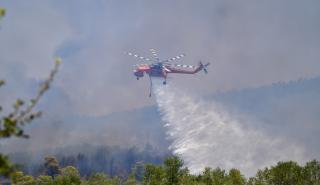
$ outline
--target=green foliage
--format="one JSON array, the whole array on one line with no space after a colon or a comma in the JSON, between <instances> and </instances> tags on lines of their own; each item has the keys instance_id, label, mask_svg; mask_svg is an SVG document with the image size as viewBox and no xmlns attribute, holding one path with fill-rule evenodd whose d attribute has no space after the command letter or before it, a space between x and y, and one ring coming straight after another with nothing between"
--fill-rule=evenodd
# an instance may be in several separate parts
<instances>
[{"instance_id":1,"label":"green foliage","mask_svg":"<svg viewBox=\"0 0 320 185\"><path fill-rule=\"evenodd\" d=\"M200 184L197 181L196 177L195 176L190 174L189 170L186 168L182 169L180 172L179 181L179 185L195 185Z\"/></svg>"},{"instance_id":2,"label":"green foliage","mask_svg":"<svg viewBox=\"0 0 320 185\"><path fill-rule=\"evenodd\" d=\"M244 185L246 184L246 180L244 176L243 176L239 170L235 169L231 169L229 172L229 180L230 184L235 185Z\"/></svg>"},{"instance_id":3,"label":"green foliage","mask_svg":"<svg viewBox=\"0 0 320 185\"><path fill-rule=\"evenodd\" d=\"M4 80L0 80L0 87L4 85L5 83L5 81Z\"/></svg>"},{"instance_id":4,"label":"green foliage","mask_svg":"<svg viewBox=\"0 0 320 185\"><path fill-rule=\"evenodd\" d=\"M75 167L71 166L67 166L67 167L61 169L61 175L56 176L54 179L54 184L61 185L80 185L81 183L80 175L78 171Z\"/></svg>"},{"instance_id":5,"label":"green foliage","mask_svg":"<svg viewBox=\"0 0 320 185\"><path fill-rule=\"evenodd\" d=\"M13 166L10 162L8 157L0 154L0 174L7 176L12 172L14 171L14 167Z\"/></svg>"},{"instance_id":6,"label":"green foliage","mask_svg":"<svg viewBox=\"0 0 320 185\"><path fill-rule=\"evenodd\" d=\"M35 180L32 176L22 174L24 173L22 172L14 172L12 175L12 184L15 185L36 185L36 181Z\"/></svg>"},{"instance_id":7,"label":"green foliage","mask_svg":"<svg viewBox=\"0 0 320 185\"><path fill-rule=\"evenodd\" d=\"M226 184L229 180L228 176L225 171L218 168L212 170L211 168L205 168L201 176L200 177L200 181L204 183L206 185L222 185Z\"/></svg>"},{"instance_id":8,"label":"green foliage","mask_svg":"<svg viewBox=\"0 0 320 185\"><path fill-rule=\"evenodd\" d=\"M96 173L89 177L90 178L86 181L84 181L83 180L82 185L120 185L120 179L116 177L114 178L108 178L106 174L102 173Z\"/></svg>"},{"instance_id":9,"label":"green foliage","mask_svg":"<svg viewBox=\"0 0 320 185\"><path fill-rule=\"evenodd\" d=\"M43 175L39 176L36 180L36 184L39 185L53 185L53 180L51 176L48 176Z\"/></svg>"},{"instance_id":10,"label":"green foliage","mask_svg":"<svg viewBox=\"0 0 320 185\"><path fill-rule=\"evenodd\" d=\"M33 110L46 91L48 90L56 74L61 63L61 59L57 58L55 61L55 65L49 76L41 85L38 90L38 92L34 98L33 98L27 103L21 99L17 99L13 105L13 111L8 114L9 115L3 116L0 120L0 138L8 138L13 136L16 137L28 138L29 136L24 133L23 127L26 123L30 123L36 118L41 117L41 111L34 112ZM14 167L10 162L8 157L0 153L0 176L8 176L14 171ZM5 16L6 12L5 8L0 7L0 19ZM0 88L5 84L4 80L0 79ZM2 112L3 108L0 104L0 113Z\"/></svg>"},{"instance_id":11,"label":"green foliage","mask_svg":"<svg viewBox=\"0 0 320 185\"><path fill-rule=\"evenodd\" d=\"M175 156L171 157L168 157L164 162L164 166L157 166L150 164L146 164L145 166L145 170L142 184L145 185L170 185L187 184L185 183L190 184L195 182L195 177L191 176L187 168L183 169L182 168L183 164L182 160Z\"/></svg>"},{"instance_id":12,"label":"green foliage","mask_svg":"<svg viewBox=\"0 0 320 185\"><path fill-rule=\"evenodd\" d=\"M272 167L271 168L268 175L268 183L270 184L281 185L285 185L289 184L292 185L303 185L302 174L302 169L296 162L290 161L288 162L279 162L276 166Z\"/></svg>"},{"instance_id":13,"label":"green foliage","mask_svg":"<svg viewBox=\"0 0 320 185\"><path fill-rule=\"evenodd\" d=\"M39 117L41 116L41 112L40 111L34 112L33 110L34 108L47 90L49 89L50 85L52 82L61 62L61 59L57 58L55 64L55 65L48 78L41 84L35 97L30 100L30 101L26 103L26 102L20 99L17 99L13 105L13 111L7 115L0 119L0 138L8 138L12 136L19 137L27 138L29 136L25 134L22 127L27 123L31 123L34 119ZM0 87L4 85L6 83L2 80L0 80ZM0 110L2 110L2 106L1 108Z\"/></svg>"},{"instance_id":14,"label":"green foliage","mask_svg":"<svg viewBox=\"0 0 320 185\"><path fill-rule=\"evenodd\" d=\"M264 171L260 170L259 169L255 177L253 177L249 178L248 183L248 185L268 185L269 173L269 171L267 167Z\"/></svg>"},{"instance_id":15,"label":"green foliage","mask_svg":"<svg viewBox=\"0 0 320 185\"><path fill-rule=\"evenodd\" d=\"M0 8L0 19L5 16L6 12L6 9L5 9L1 7Z\"/></svg>"},{"instance_id":16,"label":"green foliage","mask_svg":"<svg viewBox=\"0 0 320 185\"><path fill-rule=\"evenodd\" d=\"M96 173L98 174L93 174L88 180L88 181L83 184L98 185L105 185L109 184L109 180L106 175L107 174L101 173Z\"/></svg>"},{"instance_id":17,"label":"green foliage","mask_svg":"<svg viewBox=\"0 0 320 185\"><path fill-rule=\"evenodd\" d=\"M203 181L205 185L212 185L213 183L213 179L211 175L211 168L207 168L209 167L205 168L204 172L203 172L201 180Z\"/></svg>"},{"instance_id":18,"label":"green foliage","mask_svg":"<svg viewBox=\"0 0 320 185\"><path fill-rule=\"evenodd\" d=\"M166 159L164 163L164 169L166 176L166 184L169 185L177 185L179 182L179 178L181 170L181 168L183 165L183 164L182 160L175 156L174 156Z\"/></svg>"},{"instance_id":19,"label":"green foliage","mask_svg":"<svg viewBox=\"0 0 320 185\"><path fill-rule=\"evenodd\" d=\"M43 82L39 88L38 92L35 97L31 99L28 103L20 99L16 100L13 105L13 111L7 115L3 116L0 120L0 138L8 138L13 136L16 137L28 138L29 136L24 133L23 126L28 123L30 123L35 119L41 116L41 111L34 112L33 110L46 91L48 90L52 82L61 62L61 58L56 58L55 65L48 78ZM0 175L8 176L12 172L14 171L14 167L10 162L8 157L0 153ZM5 84L5 80L0 80L0 87ZM4 109L0 105L0 113ZM0 8L0 15L5 15L2 13Z\"/></svg>"},{"instance_id":20,"label":"green foliage","mask_svg":"<svg viewBox=\"0 0 320 185\"><path fill-rule=\"evenodd\" d=\"M286 184L295 185L320 185L320 165L319 161L314 160L307 162L304 167L299 166L296 162L291 161L285 162L279 162L276 166L272 166L270 169L266 168L258 171L255 177L251 177L248 181L247 185L270 185L268 184L277 185L288 185Z\"/></svg>"},{"instance_id":21,"label":"green foliage","mask_svg":"<svg viewBox=\"0 0 320 185\"><path fill-rule=\"evenodd\" d=\"M143 178L143 184L146 185L163 185L165 183L165 179L166 175L163 167L161 166L157 166L150 164L146 164L145 167L145 172Z\"/></svg>"},{"instance_id":22,"label":"green foliage","mask_svg":"<svg viewBox=\"0 0 320 185\"><path fill-rule=\"evenodd\" d=\"M221 185L226 183L228 179L228 175L226 174L225 170L221 170L220 168L217 168L211 171L211 176L213 180L213 184L216 185Z\"/></svg>"},{"instance_id":23,"label":"green foliage","mask_svg":"<svg viewBox=\"0 0 320 185\"><path fill-rule=\"evenodd\" d=\"M141 182L136 179L136 167L134 167L128 178L120 180L119 176L111 178L103 173L96 173L87 178L81 177L77 169L71 165L60 169L60 173L55 175L54 177L42 175L36 178L23 174L23 172L14 172L11 176L12 185L121 185L164 185L168 184L183 185L320 185L320 163L315 160L308 162L303 168L293 161L284 162L280 162L276 165L257 172L256 176L249 178L247 182L246 179L238 169L231 169L228 174L223 170L219 168L213 169L209 168L205 168L201 174L197 175L190 174L189 170L186 168L182 168L183 162L177 157L170 157L165 160L163 165L158 166L151 164L146 164L144 167L143 177ZM55 165L58 163L54 157L46 157L46 161L48 160Z\"/></svg>"},{"instance_id":24,"label":"green foliage","mask_svg":"<svg viewBox=\"0 0 320 185\"><path fill-rule=\"evenodd\" d=\"M124 184L127 185L138 185L138 183L136 179L136 175L137 167L136 165L132 170L132 171L129 176L127 180Z\"/></svg>"},{"instance_id":25,"label":"green foliage","mask_svg":"<svg viewBox=\"0 0 320 185\"><path fill-rule=\"evenodd\" d=\"M315 160L314 160L307 163L306 164L302 171L302 175L304 180L304 184L307 185L320 185L320 162Z\"/></svg>"},{"instance_id":26,"label":"green foliage","mask_svg":"<svg viewBox=\"0 0 320 185\"><path fill-rule=\"evenodd\" d=\"M12 183L15 184L19 181L20 181L20 178L21 180L24 175L23 172L19 171L18 172L14 172L11 177Z\"/></svg>"}]
</instances>

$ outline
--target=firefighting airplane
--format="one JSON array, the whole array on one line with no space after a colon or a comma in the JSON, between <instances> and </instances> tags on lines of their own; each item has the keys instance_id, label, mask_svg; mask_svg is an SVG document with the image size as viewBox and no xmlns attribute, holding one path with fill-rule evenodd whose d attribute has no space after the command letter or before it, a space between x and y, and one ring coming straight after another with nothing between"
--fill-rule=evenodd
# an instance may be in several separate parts
<instances>
[{"instance_id":1,"label":"firefighting airplane","mask_svg":"<svg viewBox=\"0 0 320 185\"><path fill-rule=\"evenodd\" d=\"M198 65L198 66L187 65L174 63L173 62L186 56L185 54L182 54L166 60L160 60L157 53L154 49L150 49L151 52L153 56L153 59L152 59L145 57L129 52L127 54L134 57L147 62L149 63L145 64L137 64L135 65L134 74L138 80L143 77L145 72L149 77L150 81L150 92L149 97L151 97L152 81L151 77L160 77L164 78L163 84L165 85L166 83L167 75L170 73L190 74L194 74L202 70L206 73L208 73L207 68L207 66L211 63L204 64L200 61Z\"/></svg>"}]
</instances>

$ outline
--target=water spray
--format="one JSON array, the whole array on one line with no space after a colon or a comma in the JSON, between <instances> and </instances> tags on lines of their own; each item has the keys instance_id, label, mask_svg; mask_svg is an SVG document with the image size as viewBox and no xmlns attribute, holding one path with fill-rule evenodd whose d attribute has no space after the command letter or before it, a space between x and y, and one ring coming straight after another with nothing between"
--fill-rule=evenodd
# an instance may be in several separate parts
<instances>
[{"instance_id":1,"label":"water spray","mask_svg":"<svg viewBox=\"0 0 320 185\"><path fill-rule=\"evenodd\" d=\"M304 152L303 148L287 141L286 139L279 136L277 137L269 135L261 129L258 129L249 124L238 121L230 115L223 108L213 101L208 103L200 99L195 98L181 91L170 86L170 84L164 86L160 81L154 81L154 92L160 114L167 130L168 139L172 141L170 148L174 154L179 156L184 160L185 164L192 173L199 173L206 167L229 169L234 168L240 169L247 175L253 175L257 170L284 160L294 160L299 162L303 161L304 156Z\"/></svg>"}]
</instances>

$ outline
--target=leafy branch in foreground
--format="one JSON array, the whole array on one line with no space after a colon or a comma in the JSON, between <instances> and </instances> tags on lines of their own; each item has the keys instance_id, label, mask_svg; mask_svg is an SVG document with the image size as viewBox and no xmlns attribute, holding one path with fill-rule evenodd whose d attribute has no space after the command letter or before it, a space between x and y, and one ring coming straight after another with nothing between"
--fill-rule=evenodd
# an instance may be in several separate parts
<instances>
[{"instance_id":1,"label":"leafy branch in foreground","mask_svg":"<svg viewBox=\"0 0 320 185\"><path fill-rule=\"evenodd\" d=\"M45 93L49 89L52 82L58 70L61 63L61 59L57 57L54 67L51 71L49 77L40 85L37 93L35 97L28 102L28 104L24 101L20 99L16 100L13 106L13 111L7 115L2 117L0 120L0 138L8 138L13 136L16 137L28 138L29 136L24 133L23 127L26 123L30 123L36 118L41 117L41 111L33 111L34 108ZM0 175L9 175L13 171L13 167L8 159L8 157L3 155L0 152ZM0 87L5 84L5 80L0 80ZM0 113L3 109L0 105Z\"/></svg>"},{"instance_id":2,"label":"leafy branch in foreground","mask_svg":"<svg viewBox=\"0 0 320 185\"><path fill-rule=\"evenodd\" d=\"M6 12L6 10L4 8L0 7L0 18L5 16Z\"/></svg>"},{"instance_id":3,"label":"leafy branch in foreground","mask_svg":"<svg viewBox=\"0 0 320 185\"><path fill-rule=\"evenodd\" d=\"M23 126L27 123L29 123L36 118L40 117L41 116L41 112L40 111L34 112L33 110L36 105L44 94L49 88L54 78L54 77L58 70L61 61L58 57L58 59L56 59L55 65L49 76L40 86L37 94L35 98L31 99L28 105L27 104L26 106L24 101L20 99L17 99L13 106L13 112L8 114L8 115L3 117L0 121L0 138L7 138L13 136L19 137L23 137L27 138L29 136L24 134L22 127ZM2 81L2 84L4 84L4 81Z\"/></svg>"}]
</instances>

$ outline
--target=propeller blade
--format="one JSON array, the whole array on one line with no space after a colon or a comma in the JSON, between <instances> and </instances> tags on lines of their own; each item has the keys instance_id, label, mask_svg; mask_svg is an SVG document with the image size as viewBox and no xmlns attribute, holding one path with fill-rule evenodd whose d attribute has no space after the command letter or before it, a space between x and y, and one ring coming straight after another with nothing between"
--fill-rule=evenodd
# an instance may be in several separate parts
<instances>
[{"instance_id":1,"label":"propeller blade","mask_svg":"<svg viewBox=\"0 0 320 185\"><path fill-rule=\"evenodd\" d=\"M203 70L206 75L208 73L207 66L211 65L209 64L211 63L204 64L204 66L200 60L200 64L203 66Z\"/></svg>"},{"instance_id":2,"label":"propeller blade","mask_svg":"<svg viewBox=\"0 0 320 185\"><path fill-rule=\"evenodd\" d=\"M140 55L129 52L127 54L130 56L132 56L139 59L147 61L152 61L152 60L146 57L140 56Z\"/></svg>"},{"instance_id":3,"label":"propeller blade","mask_svg":"<svg viewBox=\"0 0 320 185\"><path fill-rule=\"evenodd\" d=\"M174 60L180 59L186 56L185 54L181 54L179 55L174 57L167 60L169 62L176 61Z\"/></svg>"},{"instance_id":4,"label":"propeller blade","mask_svg":"<svg viewBox=\"0 0 320 185\"><path fill-rule=\"evenodd\" d=\"M179 64L175 64L173 65L177 67L190 68L195 68L195 66L189 65Z\"/></svg>"},{"instance_id":5,"label":"propeller blade","mask_svg":"<svg viewBox=\"0 0 320 185\"><path fill-rule=\"evenodd\" d=\"M168 67L163 66L163 67L166 72L170 72L172 71L167 68Z\"/></svg>"},{"instance_id":6,"label":"propeller blade","mask_svg":"<svg viewBox=\"0 0 320 185\"><path fill-rule=\"evenodd\" d=\"M158 55L155 49L150 49L151 52L154 58L158 61L159 61Z\"/></svg>"}]
</instances>

